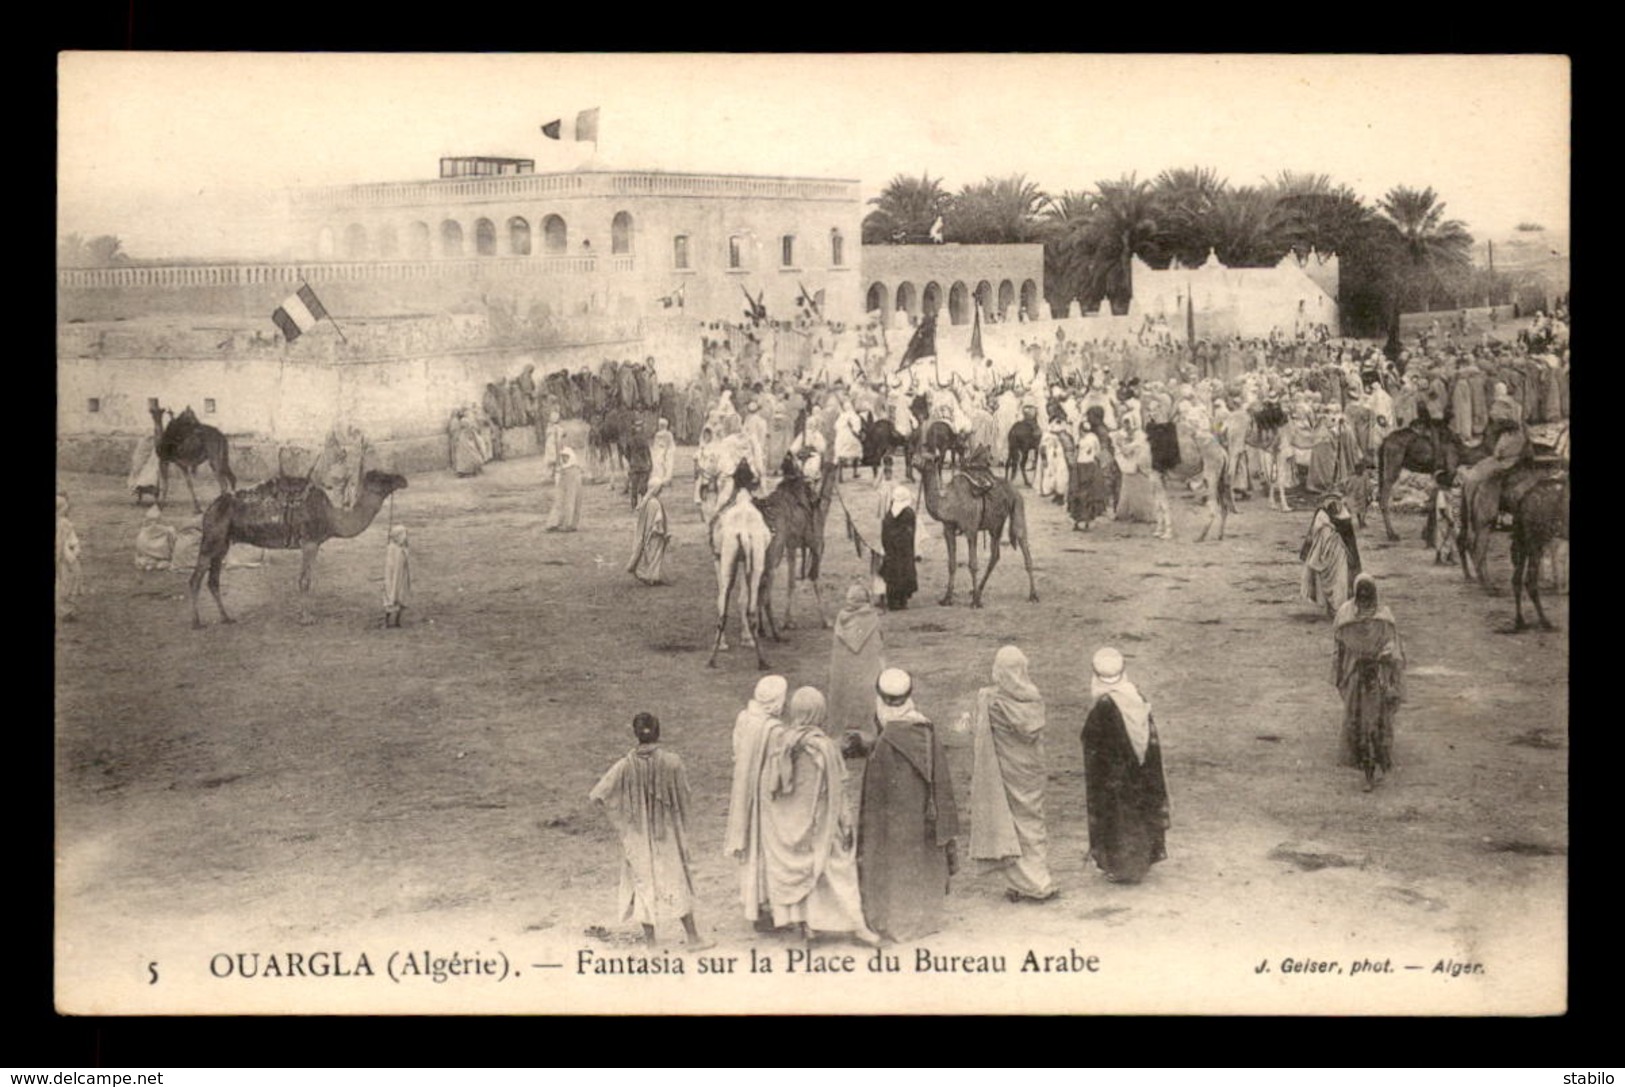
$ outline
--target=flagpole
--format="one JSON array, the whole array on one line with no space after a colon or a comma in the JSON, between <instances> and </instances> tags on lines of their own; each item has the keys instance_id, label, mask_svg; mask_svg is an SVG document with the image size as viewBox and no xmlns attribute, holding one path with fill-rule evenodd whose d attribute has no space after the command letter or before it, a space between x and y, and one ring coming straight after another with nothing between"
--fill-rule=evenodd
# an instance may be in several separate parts
<instances>
[{"instance_id":1,"label":"flagpole","mask_svg":"<svg viewBox=\"0 0 1625 1087\"><path fill-rule=\"evenodd\" d=\"M341 327L326 308L323 304L324 317L332 323L340 336L342 341L347 345L348 341ZM307 280L302 279L300 282L302 287L309 288L314 295L314 290L310 286Z\"/></svg>"}]
</instances>

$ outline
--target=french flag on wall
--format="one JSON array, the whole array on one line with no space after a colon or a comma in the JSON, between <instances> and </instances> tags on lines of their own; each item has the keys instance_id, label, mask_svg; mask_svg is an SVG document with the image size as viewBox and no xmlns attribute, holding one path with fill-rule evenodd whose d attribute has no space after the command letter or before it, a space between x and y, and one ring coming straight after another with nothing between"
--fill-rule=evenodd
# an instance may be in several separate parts
<instances>
[{"instance_id":1,"label":"french flag on wall","mask_svg":"<svg viewBox=\"0 0 1625 1087\"><path fill-rule=\"evenodd\" d=\"M295 293L287 298L272 314L272 319L281 331L286 341L290 343L329 315L309 285L301 285Z\"/></svg>"}]
</instances>

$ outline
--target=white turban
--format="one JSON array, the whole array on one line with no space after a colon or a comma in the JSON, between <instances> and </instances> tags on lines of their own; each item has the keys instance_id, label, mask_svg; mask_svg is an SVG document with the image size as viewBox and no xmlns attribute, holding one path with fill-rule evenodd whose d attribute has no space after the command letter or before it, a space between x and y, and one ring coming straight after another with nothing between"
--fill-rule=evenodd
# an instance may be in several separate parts
<instances>
[{"instance_id":1,"label":"white turban","mask_svg":"<svg viewBox=\"0 0 1625 1087\"><path fill-rule=\"evenodd\" d=\"M752 700L768 713L774 715L782 712L788 691L788 683L784 676L771 675L761 679L756 686Z\"/></svg>"},{"instance_id":2,"label":"white turban","mask_svg":"<svg viewBox=\"0 0 1625 1087\"><path fill-rule=\"evenodd\" d=\"M912 680L910 675L904 670L897 668L886 668L877 679L877 692L887 698L902 698L910 694L912 689Z\"/></svg>"},{"instance_id":3,"label":"white turban","mask_svg":"<svg viewBox=\"0 0 1625 1087\"><path fill-rule=\"evenodd\" d=\"M1092 669L1096 675L1109 682L1121 677L1125 669L1125 663L1122 654L1113 647L1104 647L1096 652L1092 659Z\"/></svg>"}]
</instances>

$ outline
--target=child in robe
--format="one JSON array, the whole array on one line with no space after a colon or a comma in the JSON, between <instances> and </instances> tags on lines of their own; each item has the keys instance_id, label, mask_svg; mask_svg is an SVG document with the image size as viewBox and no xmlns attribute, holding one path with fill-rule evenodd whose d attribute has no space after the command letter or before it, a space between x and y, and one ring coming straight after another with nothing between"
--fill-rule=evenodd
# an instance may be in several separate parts
<instances>
[{"instance_id":1,"label":"child in robe","mask_svg":"<svg viewBox=\"0 0 1625 1087\"><path fill-rule=\"evenodd\" d=\"M1453 475L1441 469L1434 478L1437 484L1434 500L1435 523L1434 527L1435 559L1436 564L1455 564L1458 529L1458 512L1461 508L1462 492Z\"/></svg>"},{"instance_id":2,"label":"child in robe","mask_svg":"<svg viewBox=\"0 0 1625 1087\"><path fill-rule=\"evenodd\" d=\"M81 592L82 580L80 563L81 545L78 535L69 517L69 499L65 493L58 492L56 500L55 551L55 584L58 612L63 622L76 620L77 599Z\"/></svg>"},{"instance_id":3,"label":"child in robe","mask_svg":"<svg viewBox=\"0 0 1625 1087\"><path fill-rule=\"evenodd\" d=\"M689 950L701 950L715 945L699 936L693 915L695 894L690 874L687 826L690 793L681 757L660 745L660 724L654 714L638 713L631 724L638 744L608 770L588 796L606 811L621 840L623 859L617 901L619 922L639 921L646 944L654 945L657 922L677 918L683 926Z\"/></svg>"},{"instance_id":4,"label":"child in robe","mask_svg":"<svg viewBox=\"0 0 1625 1087\"><path fill-rule=\"evenodd\" d=\"M384 607L384 627L401 628L401 617L410 595L410 562L407 531L403 524L395 524L390 528L385 557L383 603Z\"/></svg>"}]
</instances>

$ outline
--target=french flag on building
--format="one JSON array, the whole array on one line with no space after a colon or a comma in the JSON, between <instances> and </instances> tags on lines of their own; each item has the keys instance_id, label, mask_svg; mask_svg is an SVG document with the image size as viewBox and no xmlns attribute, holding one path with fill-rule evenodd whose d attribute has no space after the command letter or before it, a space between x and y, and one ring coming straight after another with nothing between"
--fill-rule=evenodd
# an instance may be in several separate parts
<instances>
[{"instance_id":1,"label":"french flag on building","mask_svg":"<svg viewBox=\"0 0 1625 1087\"><path fill-rule=\"evenodd\" d=\"M294 294L289 296L272 314L272 319L281 331L286 341L290 343L329 315L325 308L310 287L302 284Z\"/></svg>"}]
</instances>

